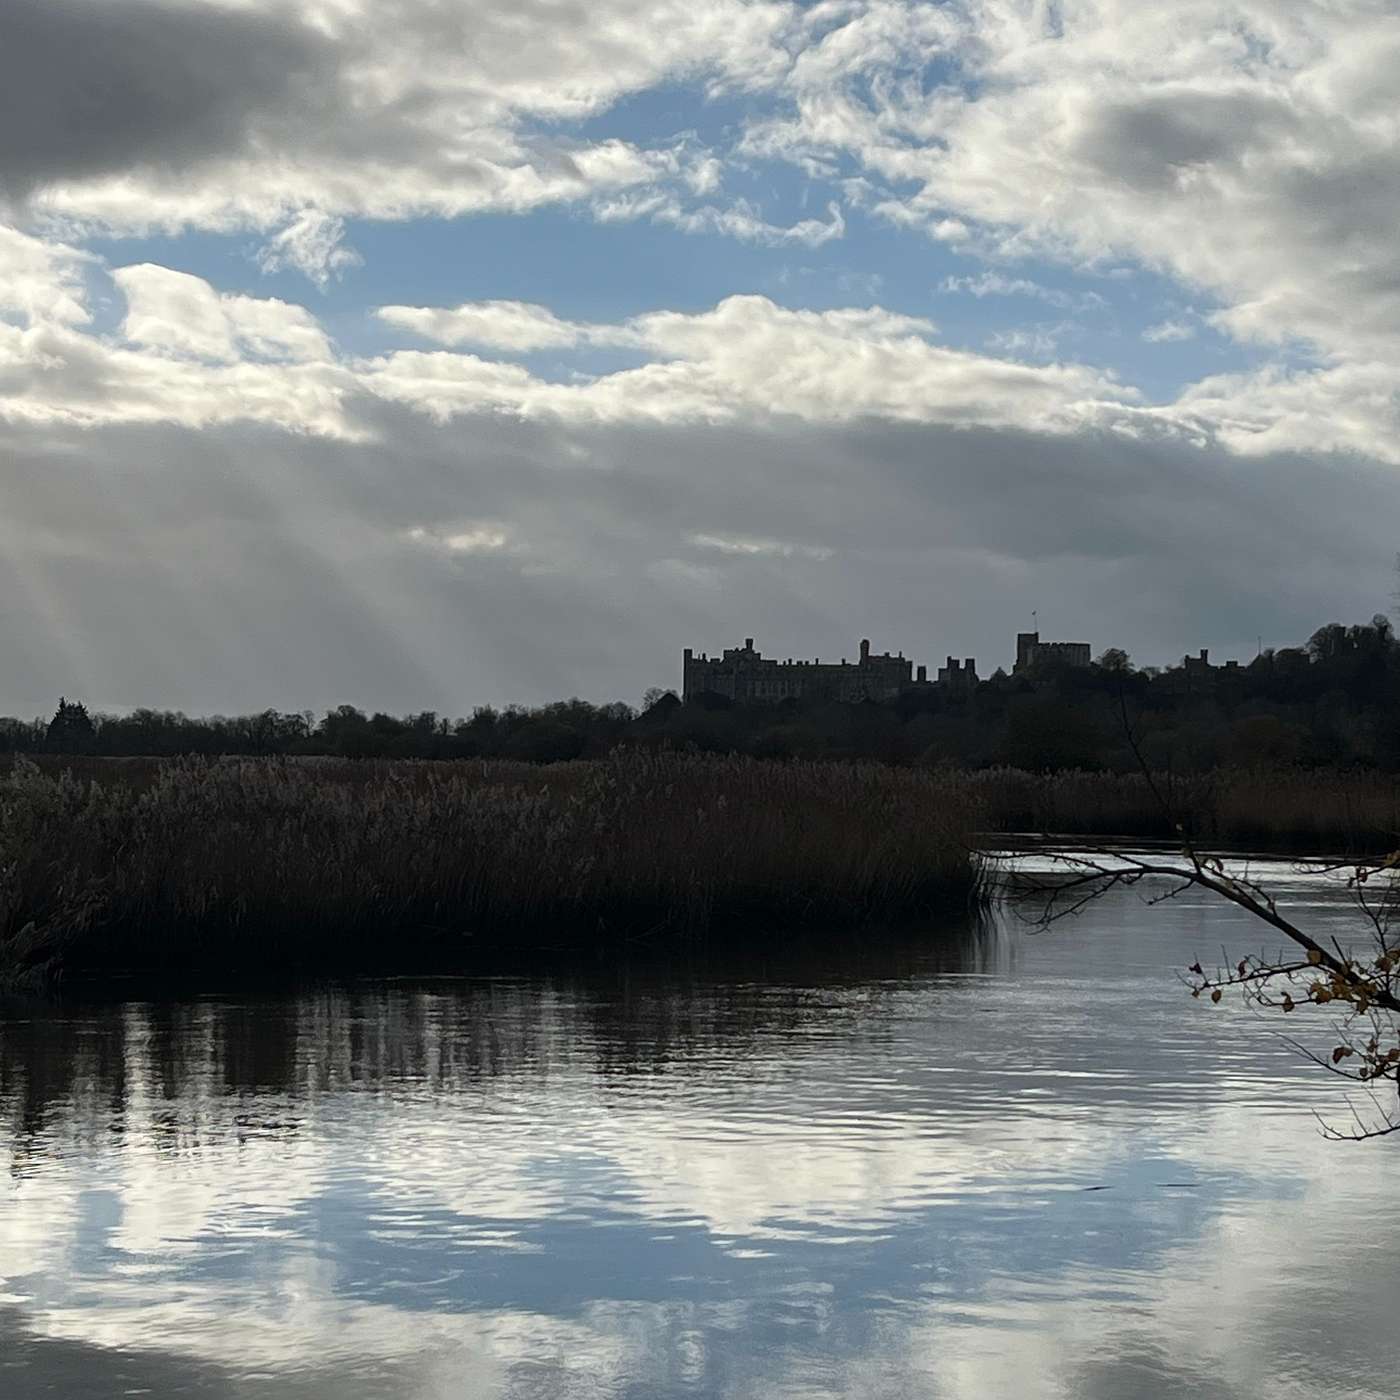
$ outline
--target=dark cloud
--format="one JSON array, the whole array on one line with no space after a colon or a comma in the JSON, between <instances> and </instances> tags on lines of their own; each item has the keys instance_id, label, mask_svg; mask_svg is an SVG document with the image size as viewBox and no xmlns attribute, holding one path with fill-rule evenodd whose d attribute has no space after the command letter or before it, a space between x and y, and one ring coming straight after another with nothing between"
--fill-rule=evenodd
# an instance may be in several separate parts
<instances>
[{"instance_id":1,"label":"dark cloud","mask_svg":"<svg viewBox=\"0 0 1400 1400\"><path fill-rule=\"evenodd\" d=\"M234 155L305 122L327 102L335 80L322 42L304 25L255 13L153 0L6 0L0 36L0 190L15 199L48 182L118 173L136 166L176 170L210 157Z\"/></svg>"},{"instance_id":2,"label":"dark cloud","mask_svg":"<svg viewBox=\"0 0 1400 1400\"><path fill-rule=\"evenodd\" d=\"M335 5L228 6L201 0L7 0L0 32L0 213L23 220L39 192L46 213L129 232L153 225L272 228L293 209L311 207L398 220L427 210L450 217L477 208L523 208L652 181L669 167L619 146L582 143L556 124L603 109L622 93L649 87L673 67L721 63L727 54L743 67L768 53L764 26L744 28L696 20L698 51L654 10L657 2L685 12L678 0L634 0L601 23L587 5L486 0L467 6L431 0L351 0ZM117 174L131 177L118 188L101 182ZM521 114L543 115L548 123L531 125Z\"/></svg>"},{"instance_id":3,"label":"dark cloud","mask_svg":"<svg viewBox=\"0 0 1400 1400\"><path fill-rule=\"evenodd\" d=\"M876 425L829 429L575 427L489 415L438 427L407 411L362 405L379 441L356 446L248 428L9 431L0 446L8 462L0 646L7 658L0 711L30 710L67 691L106 705L160 704L200 711L359 705L464 712L480 702L541 701L568 694L636 700L649 684L674 684L681 646L716 648L751 634L778 655L851 656L861 635L924 660L970 653L986 672L1011 660L1013 634L1037 607L1049 632L1127 648L1141 663L1164 662L1203 645L1227 655L1301 641L1323 621L1365 619L1388 603L1400 487L1392 471L1359 460L1280 456L1244 459L1163 442ZM725 553L715 539L758 547Z\"/></svg>"},{"instance_id":4,"label":"dark cloud","mask_svg":"<svg viewBox=\"0 0 1400 1400\"><path fill-rule=\"evenodd\" d=\"M1214 167L1216 172L1238 168L1250 150L1272 149L1298 127L1297 115L1286 102L1258 95L1186 91L1171 94L1145 93L1133 101L1109 103L1090 113L1087 128L1078 139L1078 152L1104 173L1130 187L1159 190L1173 187L1191 167Z\"/></svg>"}]
</instances>

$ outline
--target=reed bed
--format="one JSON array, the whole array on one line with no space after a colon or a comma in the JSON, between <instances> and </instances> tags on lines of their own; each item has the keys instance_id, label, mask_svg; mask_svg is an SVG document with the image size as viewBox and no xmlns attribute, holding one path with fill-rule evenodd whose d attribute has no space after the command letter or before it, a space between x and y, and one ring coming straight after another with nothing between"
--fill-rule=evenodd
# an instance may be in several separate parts
<instances>
[{"instance_id":1,"label":"reed bed","mask_svg":"<svg viewBox=\"0 0 1400 1400\"><path fill-rule=\"evenodd\" d=\"M1177 824L1197 842L1221 845L1259 844L1284 849L1362 853L1393 850L1400 841L1400 776L1383 773L1292 769L1282 770L1228 769L1189 775L1155 774L1150 784L1144 773L1122 774L1076 771L1041 774L1004 768L979 771L969 777L996 830L1174 839Z\"/></svg>"},{"instance_id":2,"label":"reed bed","mask_svg":"<svg viewBox=\"0 0 1400 1400\"><path fill-rule=\"evenodd\" d=\"M243 974L289 968L337 972L469 965L485 949L590 949L637 940L736 930L755 938L765 929L887 920L970 898L978 884L970 834L987 819L966 777L864 765L771 762L666 753L620 752L604 760L539 767L509 763L348 762L330 759L180 760L128 770L134 781L49 771L21 759L0 778L0 973L12 981L124 969L214 970Z\"/></svg>"}]
</instances>

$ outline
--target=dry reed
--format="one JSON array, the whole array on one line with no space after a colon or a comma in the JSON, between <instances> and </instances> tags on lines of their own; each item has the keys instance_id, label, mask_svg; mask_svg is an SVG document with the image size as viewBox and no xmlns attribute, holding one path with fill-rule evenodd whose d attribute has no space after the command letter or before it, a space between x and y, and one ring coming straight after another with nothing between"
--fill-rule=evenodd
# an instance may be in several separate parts
<instances>
[{"instance_id":1,"label":"dry reed","mask_svg":"<svg viewBox=\"0 0 1400 1400\"><path fill-rule=\"evenodd\" d=\"M1232 769L1185 775L1155 774L1151 784L1142 773L1121 774L1075 771L1040 774L1003 768L980 771L970 778L997 830L1103 836L1117 835L1173 839L1177 823L1197 841L1225 845L1254 843L1281 848L1363 853L1393 849L1400 831L1400 776L1377 772Z\"/></svg>"},{"instance_id":2,"label":"dry reed","mask_svg":"<svg viewBox=\"0 0 1400 1400\"><path fill-rule=\"evenodd\" d=\"M621 751L606 760L541 768L511 763L346 762L332 759L179 760L131 771L138 781L85 778L19 761L0 780L0 971L12 980L124 968L214 969L241 973L294 967L336 972L466 963L482 948L596 947L625 940L715 930L884 920L970 897L977 884L969 834L986 820L965 778L867 765L792 763Z\"/></svg>"}]
</instances>

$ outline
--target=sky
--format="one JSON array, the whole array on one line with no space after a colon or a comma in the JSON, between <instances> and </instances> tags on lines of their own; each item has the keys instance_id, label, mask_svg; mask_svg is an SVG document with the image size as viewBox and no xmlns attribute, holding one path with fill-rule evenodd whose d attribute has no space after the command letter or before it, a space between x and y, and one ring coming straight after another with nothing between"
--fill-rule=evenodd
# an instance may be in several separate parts
<instances>
[{"instance_id":1,"label":"sky","mask_svg":"<svg viewBox=\"0 0 1400 1400\"><path fill-rule=\"evenodd\" d=\"M1142 665L1206 648L1241 658L1392 607L1400 517L1400 107L1394 100L1400 21L1392 0L948 0L469 0L5 0L0 43L0 712L46 713L61 693L109 711L147 705L204 713L333 706L465 714L479 704L624 699L679 682L680 653L755 642L777 657L854 658L860 640L937 665L947 653L1009 667L1018 629L1125 649Z\"/></svg>"}]
</instances>

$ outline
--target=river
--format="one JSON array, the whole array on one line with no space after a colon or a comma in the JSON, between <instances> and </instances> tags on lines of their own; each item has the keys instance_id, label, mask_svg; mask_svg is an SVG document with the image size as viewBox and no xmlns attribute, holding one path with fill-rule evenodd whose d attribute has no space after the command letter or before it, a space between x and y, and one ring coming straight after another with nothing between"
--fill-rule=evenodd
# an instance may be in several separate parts
<instances>
[{"instance_id":1,"label":"river","mask_svg":"<svg viewBox=\"0 0 1400 1400\"><path fill-rule=\"evenodd\" d=\"M641 963L548 977L358 983L277 996L232 993L175 1000L6 1003L0 1020L0 1394L9 1400L137 1395L415 1400L600 1397L907 1397L1117 1400L1395 1396L1400 1295L1399 1137L1360 1146L1323 1140L1314 1113L1347 1124L1340 1085L1280 1041L1277 1024L1233 1002L1192 1001L1176 976L1188 963L1275 946L1244 914L1195 894L1152 908L1121 890L1047 932L1033 933L1011 914L922 932L824 941L780 955L728 953L667 970ZM1268 862L1259 868L1313 926L1346 929L1350 910L1336 888Z\"/></svg>"}]
</instances>

